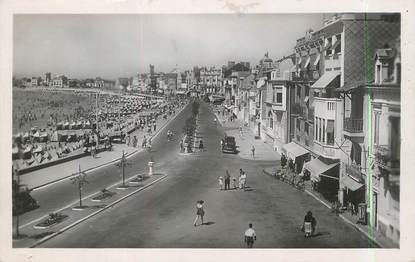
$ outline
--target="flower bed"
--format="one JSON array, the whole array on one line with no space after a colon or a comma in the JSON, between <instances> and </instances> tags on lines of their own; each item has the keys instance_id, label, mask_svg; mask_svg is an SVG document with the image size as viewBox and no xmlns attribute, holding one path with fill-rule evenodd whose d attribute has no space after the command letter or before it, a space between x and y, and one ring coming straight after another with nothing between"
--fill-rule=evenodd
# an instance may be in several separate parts
<instances>
[{"instance_id":1,"label":"flower bed","mask_svg":"<svg viewBox=\"0 0 415 262\"><path fill-rule=\"evenodd\" d=\"M92 198L92 201L95 202L99 202L104 200L110 198L116 194L116 192L112 192L106 189L101 190L101 193L97 196Z\"/></svg>"},{"instance_id":2,"label":"flower bed","mask_svg":"<svg viewBox=\"0 0 415 262\"><path fill-rule=\"evenodd\" d=\"M48 218L39 223L34 226L35 229L45 229L55 225L62 222L63 221L67 218L68 218L68 215L63 214L59 213L51 213Z\"/></svg>"}]
</instances>

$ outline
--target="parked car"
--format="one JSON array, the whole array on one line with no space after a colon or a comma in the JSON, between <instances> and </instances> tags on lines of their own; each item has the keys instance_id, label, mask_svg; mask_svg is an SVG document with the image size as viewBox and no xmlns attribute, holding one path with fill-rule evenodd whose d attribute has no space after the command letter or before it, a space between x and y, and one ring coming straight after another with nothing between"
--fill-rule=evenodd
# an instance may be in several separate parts
<instances>
[{"instance_id":1,"label":"parked car","mask_svg":"<svg viewBox=\"0 0 415 262\"><path fill-rule=\"evenodd\" d=\"M231 136L226 136L222 141L222 152L225 153L237 153L236 146L235 137Z\"/></svg>"}]
</instances>

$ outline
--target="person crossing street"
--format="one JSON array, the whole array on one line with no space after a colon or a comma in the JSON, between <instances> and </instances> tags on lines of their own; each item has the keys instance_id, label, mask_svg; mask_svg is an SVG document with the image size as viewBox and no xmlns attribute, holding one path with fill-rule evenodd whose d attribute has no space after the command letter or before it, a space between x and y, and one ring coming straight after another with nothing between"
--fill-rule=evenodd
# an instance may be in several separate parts
<instances>
[{"instance_id":1,"label":"person crossing street","mask_svg":"<svg viewBox=\"0 0 415 262\"><path fill-rule=\"evenodd\" d=\"M249 227L245 232L244 236L244 240L248 248L252 248L254 243L255 240L256 242L256 233L254 229L251 227L253 226L251 222L249 225Z\"/></svg>"}]
</instances>

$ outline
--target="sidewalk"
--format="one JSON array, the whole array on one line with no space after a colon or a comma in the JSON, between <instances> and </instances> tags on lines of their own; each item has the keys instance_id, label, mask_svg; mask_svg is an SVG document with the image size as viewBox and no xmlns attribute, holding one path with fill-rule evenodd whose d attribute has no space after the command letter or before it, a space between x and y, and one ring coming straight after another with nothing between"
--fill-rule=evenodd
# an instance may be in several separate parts
<instances>
[{"instance_id":1,"label":"sidewalk","mask_svg":"<svg viewBox=\"0 0 415 262\"><path fill-rule=\"evenodd\" d=\"M359 231L381 248L400 248L398 246L387 239L374 230L370 234L368 225L357 224L358 216L352 215L348 210L343 213L339 214L339 217ZM325 206L331 209L331 203L324 198L318 191L313 191L310 181L305 181L305 192L317 200ZM281 167L269 167L262 169L264 173L271 176L275 175L276 171L281 169Z\"/></svg>"},{"instance_id":2,"label":"sidewalk","mask_svg":"<svg viewBox=\"0 0 415 262\"><path fill-rule=\"evenodd\" d=\"M272 147L260 139L255 139L255 136L251 129L243 125L242 121L236 119L232 122L227 120L226 117L227 116L223 117L214 112L216 117L224 128L225 132L228 136L235 136L236 145L238 146L239 154L238 154L241 158L251 160L256 160L269 161L280 160L280 154L273 150ZM256 147L255 148L255 158L252 157L252 146ZM242 126L242 137L239 130L239 129Z\"/></svg>"},{"instance_id":3,"label":"sidewalk","mask_svg":"<svg viewBox=\"0 0 415 262\"><path fill-rule=\"evenodd\" d=\"M82 171L89 171L107 165L120 159L123 151L129 157L143 150L141 145L144 135L148 138L154 138L163 128L166 125L178 115L187 105L181 108L176 108L176 113L165 120L160 116L157 121L157 130L149 134L146 131L138 130L133 131L130 135L131 138L137 135L138 143L137 148L123 144L113 144L113 148L112 151L105 151L97 154L96 158L89 156L84 157L71 161L66 162L24 174L20 176L20 183L27 186L30 189L37 189L43 186L51 184L68 178L79 170L79 165Z\"/></svg>"},{"instance_id":4,"label":"sidewalk","mask_svg":"<svg viewBox=\"0 0 415 262\"><path fill-rule=\"evenodd\" d=\"M83 208L80 210L73 210L74 207L79 207L79 200L74 202L73 204L59 212L59 214L66 216L61 222L47 226L39 227L40 222L46 221L46 219L32 223L31 225L20 230L20 234L25 237L17 240L13 240L13 248L35 247L59 234L60 234L82 222L100 213L127 198L164 179L168 175L164 174L155 174L152 176L146 178L140 182L131 183L130 181L136 177L132 177L126 181L127 188L120 190L116 188L118 185L107 188L109 196L100 200L96 198L103 193L98 192L94 195L86 199L81 200Z\"/></svg>"}]
</instances>

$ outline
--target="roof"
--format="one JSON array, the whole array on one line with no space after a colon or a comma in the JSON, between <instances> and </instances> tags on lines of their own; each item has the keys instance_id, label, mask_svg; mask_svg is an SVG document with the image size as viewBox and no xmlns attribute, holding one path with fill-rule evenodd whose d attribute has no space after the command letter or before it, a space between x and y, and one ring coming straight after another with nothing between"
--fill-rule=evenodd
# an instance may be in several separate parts
<instances>
[{"instance_id":1,"label":"roof","mask_svg":"<svg viewBox=\"0 0 415 262\"><path fill-rule=\"evenodd\" d=\"M375 59L378 58L392 58L393 56L393 52L391 48L382 48L380 49L376 49L374 57Z\"/></svg>"}]
</instances>

